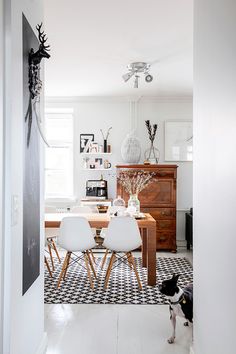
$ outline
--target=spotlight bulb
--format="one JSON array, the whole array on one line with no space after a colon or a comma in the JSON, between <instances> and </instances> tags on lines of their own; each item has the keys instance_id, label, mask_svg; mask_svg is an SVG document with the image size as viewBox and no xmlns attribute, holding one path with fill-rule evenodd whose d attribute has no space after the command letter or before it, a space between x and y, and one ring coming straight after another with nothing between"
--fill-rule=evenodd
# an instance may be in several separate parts
<instances>
[{"instance_id":1,"label":"spotlight bulb","mask_svg":"<svg viewBox=\"0 0 236 354\"><path fill-rule=\"evenodd\" d=\"M137 75L135 75L134 88L138 88L138 82L139 76Z\"/></svg>"},{"instance_id":2,"label":"spotlight bulb","mask_svg":"<svg viewBox=\"0 0 236 354\"><path fill-rule=\"evenodd\" d=\"M125 82L126 82L135 74L133 72L129 72L129 73L124 74L122 77Z\"/></svg>"},{"instance_id":3,"label":"spotlight bulb","mask_svg":"<svg viewBox=\"0 0 236 354\"><path fill-rule=\"evenodd\" d=\"M145 77L145 81L149 83L150 82L152 82L153 78L153 76L149 74L148 73Z\"/></svg>"}]
</instances>

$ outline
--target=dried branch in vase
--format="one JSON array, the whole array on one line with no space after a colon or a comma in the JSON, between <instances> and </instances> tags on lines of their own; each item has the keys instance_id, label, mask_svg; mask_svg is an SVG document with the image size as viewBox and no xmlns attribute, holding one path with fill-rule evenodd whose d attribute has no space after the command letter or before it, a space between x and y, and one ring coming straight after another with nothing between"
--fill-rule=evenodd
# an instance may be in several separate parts
<instances>
[{"instance_id":1,"label":"dried branch in vase","mask_svg":"<svg viewBox=\"0 0 236 354\"><path fill-rule=\"evenodd\" d=\"M146 119L145 124L147 128L150 141L153 143L154 140L156 135L158 125L157 124L153 124L153 126L151 126L150 121L151 120L147 120Z\"/></svg>"},{"instance_id":2,"label":"dried branch in vase","mask_svg":"<svg viewBox=\"0 0 236 354\"><path fill-rule=\"evenodd\" d=\"M129 170L127 171L121 171L118 177L117 176L118 183L122 185L127 193L131 195L134 194L138 194L144 189L153 181L155 173L153 172L143 171Z\"/></svg>"}]
</instances>

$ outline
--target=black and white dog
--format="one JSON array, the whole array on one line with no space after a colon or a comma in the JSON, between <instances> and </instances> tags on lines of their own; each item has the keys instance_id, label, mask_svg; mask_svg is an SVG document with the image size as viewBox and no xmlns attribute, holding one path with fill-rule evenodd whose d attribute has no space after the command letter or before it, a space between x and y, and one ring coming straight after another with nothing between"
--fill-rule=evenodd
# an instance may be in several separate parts
<instances>
[{"instance_id":1,"label":"black and white dog","mask_svg":"<svg viewBox=\"0 0 236 354\"><path fill-rule=\"evenodd\" d=\"M170 319L172 323L173 329L172 335L168 340L169 344L174 343L175 337L176 320L176 316L185 317L188 321L183 324L188 327L189 322L192 323L193 319L193 285L191 284L182 289L177 285L179 275L173 275L171 279L164 280L159 288L160 292L165 295L166 295L169 301L170 307L169 305L170 313Z\"/></svg>"}]
</instances>

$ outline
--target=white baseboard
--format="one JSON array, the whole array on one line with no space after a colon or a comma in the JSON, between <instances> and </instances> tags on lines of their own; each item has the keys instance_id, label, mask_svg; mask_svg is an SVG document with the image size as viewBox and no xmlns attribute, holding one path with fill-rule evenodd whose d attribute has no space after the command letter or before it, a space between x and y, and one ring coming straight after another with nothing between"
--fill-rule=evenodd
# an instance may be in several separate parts
<instances>
[{"instance_id":1,"label":"white baseboard","mask_svg":"<svg viewBox=\"0 0 236 354\"><path fill-rule=\"evenodd\" d=\"M48 333L44 332L42 339L38 348L35 354L45 354L46 352L48 339L47 341L47 334Z\"/></svg>"},{"instance_id":2,"label":"white baseboard","mask_svg":"<svg viewBox=\"0 0 236 354\"><path fill-rule=\"evenodd\" d=\"M192 345L190 348L190 354L194 354L194 351Z\"/></svg>"}]
</instances>

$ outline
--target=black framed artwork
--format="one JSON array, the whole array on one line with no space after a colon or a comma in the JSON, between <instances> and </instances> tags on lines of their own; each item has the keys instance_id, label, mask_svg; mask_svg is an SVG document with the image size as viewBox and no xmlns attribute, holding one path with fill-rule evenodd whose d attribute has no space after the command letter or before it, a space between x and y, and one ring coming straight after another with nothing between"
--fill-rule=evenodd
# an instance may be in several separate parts
<instances>
[{"instance_id":1,"label":"black framed artwork","mask_svg":"<svg viewBox=\"0 0 236 354\"><path fill-rule=\"evenodd\" d=\"M23 166L24 170L23 185L23 259L22 290L22 294L25 294L39 276L40 272L40 161L40 150L37 124L34 109L32 112L32 122L30 122L30 139L28 139L29 124L29 120L25 121L26 111L27 113L30 92L29 91L29 69L28 58L31 48L37 49L39 47L38 40L24 15L22 19L23 23L23 94L23 104L22 121L24 125L24 135Z\"/></svg>"},{"instance_id":2,"label":"black framed artwork","mask_svg":"<svg viewBox=\"0 0 236 354\"><path fill-rule=\"evenodd\" d=\"M94 141L94 134L80 134L80 153L88 153L92 142Z\"/></svg>"}]
</instances>

